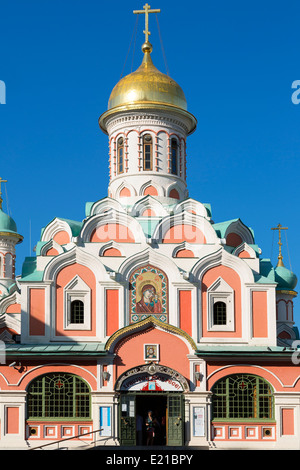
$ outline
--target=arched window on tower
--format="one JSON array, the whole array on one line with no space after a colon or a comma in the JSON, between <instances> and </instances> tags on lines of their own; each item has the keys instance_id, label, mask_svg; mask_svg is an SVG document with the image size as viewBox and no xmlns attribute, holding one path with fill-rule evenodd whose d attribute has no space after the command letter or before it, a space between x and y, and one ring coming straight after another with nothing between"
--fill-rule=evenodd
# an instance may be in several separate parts
<instances>
[{"instance_id":1,"label":"arched window on tower","mask_svg":"<svg viewBox=\"0 0 300 470\"><path fill-rule=\"evenodd\" d=\"M226 308L226 303L222 301L218 301L214 303L213 308L213 325L226 325L227 321Z\"/></svg>"},{"instance_id":2,"label":"arched window on tower","mask_svg":"<svg viewBox=\"0 0 300 470\"><path fill-rule=\"evenodd\" d=\"M172 137L171 142L171 172L173 175L177 175L178 173L178 143L176 139Z\"/></svg>"},{"instance_id":3,"label":"arched window on tower","mask_svg":"<svg viewBox=\"0 0 300 470\"><path fill-rule=\"evenodd\" d=\"M153 147L152 138L150 134L145 134L143 137L143 170L146 171L151 171L153 167L152 160Z\"/></svg>"},{"instance_id":4,"label":"arched window on tower","mask_svg":"<svg viewBox=\"0 0 300 470\"><path fill-rule=\"evenodd\" d=\"M118 174L120 174L124 172L124 140L121 136L117 141L117 166Z\"/></svg>"}]
</instances>

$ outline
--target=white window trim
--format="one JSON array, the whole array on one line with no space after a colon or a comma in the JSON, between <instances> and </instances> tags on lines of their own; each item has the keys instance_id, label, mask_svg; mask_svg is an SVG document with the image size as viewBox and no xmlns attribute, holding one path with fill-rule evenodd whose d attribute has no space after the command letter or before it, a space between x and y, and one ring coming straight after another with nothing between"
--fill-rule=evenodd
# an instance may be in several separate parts
<instances>
[{"instance_id":1,"label":"white window trim","mask_svg":"<svg viewBox=\"0 0 300 470\"><path fill-rule=\"evenodd\" d=\"M75 277L64 289L64 330L91 330L91 290L89 287L79 276L75 276ZM71 303L76 300L79 300L83 302L84 308L84 322L79 324L77 323L71 323Z\"/></svg>"},{"instance_id":2,"label":"white window trim","mask_svg":"<svg viewBox=\"0 0 300 470\"><path fill-rule=\"evenodd\" d=\"M234 291L222 278L218 278L213 285L208 288L207 293L207 319L208 331L234 331L235 329L234 313L235 309L234 300ZM220 301L226 303L226 324L222 325L215 325L214 322L213 308L215 303Z\"/></svg>"}]
</instances>

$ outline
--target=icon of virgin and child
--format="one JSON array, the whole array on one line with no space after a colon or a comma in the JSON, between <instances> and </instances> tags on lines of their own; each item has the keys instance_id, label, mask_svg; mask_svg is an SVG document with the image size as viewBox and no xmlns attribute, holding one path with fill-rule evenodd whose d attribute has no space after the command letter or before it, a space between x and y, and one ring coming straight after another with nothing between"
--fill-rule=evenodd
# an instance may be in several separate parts
<instances>
[{"instance_id":1,"label":"icon of virgin and child","mask_svg":"<svg viewBox=\"0 0 300 470\"><path fill-rule=\"evenodd\" d=\"M137 302L136 307L136 313L151 313L155 314L162 313L162 307L160 299L158 294L154 285L148 283L143 286L141 290L141 299Z\"/></svg>"}]
</instances>

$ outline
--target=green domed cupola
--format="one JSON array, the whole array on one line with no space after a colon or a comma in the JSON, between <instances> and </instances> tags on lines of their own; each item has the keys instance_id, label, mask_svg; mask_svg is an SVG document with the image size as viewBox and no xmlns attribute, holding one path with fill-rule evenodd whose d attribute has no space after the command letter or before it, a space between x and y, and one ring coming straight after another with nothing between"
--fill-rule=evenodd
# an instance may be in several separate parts
<instances>
[{"instance_id":1,"label":"green domed cupola","mask_svg":"<svg viewBox=\"0 0 300 470\"><path fill-rule=\"evenodd\" d=\"M284 266L277 266L275 269L275 281L278 283L277 288L279 290L294 290L297 284L297 277L292 271L288 269Z\"/></svg>"}]
</instances>

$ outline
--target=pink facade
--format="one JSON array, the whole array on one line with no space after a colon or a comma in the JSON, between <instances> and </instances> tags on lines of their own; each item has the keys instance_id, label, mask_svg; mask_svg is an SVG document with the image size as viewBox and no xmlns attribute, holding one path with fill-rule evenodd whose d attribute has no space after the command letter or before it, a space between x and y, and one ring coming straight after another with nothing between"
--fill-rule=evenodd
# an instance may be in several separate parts
<instances>
[{"instance_id":1,"label":"pink facade","mask_svg":"<svg viewBox=\"0 0 300 470\"><path fill-rule=\"evenodd\" d=\"M196 128L196 119L187 109L185 97L179 85L154 67L151 57L152 46L147 42L143 46L143 62L137 72L139 80L124 76L112 91L108 108L99 118L99 127L109 138L109 180L108 195L86 206L85 218L80 221L55 218L43 229L33 257L25 258L21 275L15 278L15 245L23 239L13 230L0 233L1 318L0 333L5 349L5 360L0 363L0 449L33 448L68 439L70 448L95 443L107 446L143 446L150 441L145 427L140 437L137 426L139 414L145 422L150 407L161 425L153 444L165 447L187 447L213 449L300 449L300 376L299 331L294 323L293 304L297 277L284 267L280 256L276 267L263 257L252 230L239 219L217 222L213 220L210 206L189 197L186 180L186 139ZM150 70L152 81L151 97L147 95ZM128 96L144 96L128 102ZM142 84L142 93L138 95L138 85Z\"/></svg>"}]
</instances>

